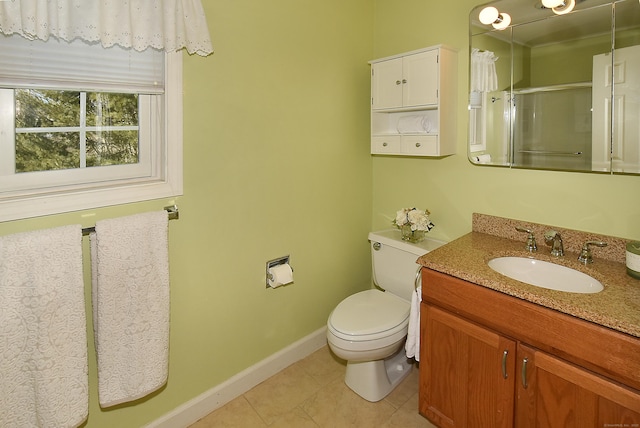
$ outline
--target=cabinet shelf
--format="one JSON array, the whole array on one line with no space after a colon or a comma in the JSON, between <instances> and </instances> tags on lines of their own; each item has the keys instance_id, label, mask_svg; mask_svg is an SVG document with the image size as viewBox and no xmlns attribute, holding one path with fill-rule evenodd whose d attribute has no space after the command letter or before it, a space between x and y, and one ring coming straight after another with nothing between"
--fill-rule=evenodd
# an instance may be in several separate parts
<instances>
[{"instance_id":1,"label":"cabinet shelf","mask_svg":"<svg viewBox=\"0 0 640 428\"><path fill-rule=\"evenodd\" d=\"M437 110L439 105L435 104L436 105L431 105L411 106L405 107L383 108L372 108L372 112L386 113L405 112L410 112L430 110Z\"/></svg>"},{"instance_id":2,"label":"cabinet shelf","mask_svg":"<svg viewBox=\"0 0 640 428\"><path fill-rule=\"evenodd\" d=\"M442 157L454 154L456 150L456 96L457 52L445 46L439 45L371 61L371 154Z\"/></svg>"}]
</instances>

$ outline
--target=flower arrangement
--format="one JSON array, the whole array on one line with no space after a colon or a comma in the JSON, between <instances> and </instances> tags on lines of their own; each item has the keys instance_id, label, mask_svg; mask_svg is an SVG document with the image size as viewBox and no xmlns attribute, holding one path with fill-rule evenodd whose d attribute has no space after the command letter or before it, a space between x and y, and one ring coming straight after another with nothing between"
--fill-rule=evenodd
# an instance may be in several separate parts
<instances>
[{"instance_id":1,"label":"flower arrangement","mask_svg":"<svg viewBox=\"0 0 640 428\"><path fill-rule=\"evenodd\" d=\"M393 224L401 230L402 234L402 239L411 242L421 242L424 238L426 233L430 231L435 226L431 221L429 217L430 213L427 209L423 211L416 208L404 208L404 209L397 211Z\"/></svg>"}]
</instances>

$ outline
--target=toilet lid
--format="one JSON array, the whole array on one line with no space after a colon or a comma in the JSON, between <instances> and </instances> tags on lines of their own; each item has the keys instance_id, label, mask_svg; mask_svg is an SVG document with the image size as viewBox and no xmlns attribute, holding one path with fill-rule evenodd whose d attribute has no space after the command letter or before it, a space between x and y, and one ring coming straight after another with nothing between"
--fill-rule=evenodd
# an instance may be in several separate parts
<instances>
[{"instance_id":1,"label":"toilet lid","mask_svg":"<svg viewBox=\"0 0 640 428\"><path fill-rule=\"evenodd\" d=\"M379 335L407 325L410 311L410 303L390 293L374 289L370 289L350 296L339 303L330 316L329 323L336 333L348 336L353 340L359 340L355 336Z\"/></svg>"}]
</instances>

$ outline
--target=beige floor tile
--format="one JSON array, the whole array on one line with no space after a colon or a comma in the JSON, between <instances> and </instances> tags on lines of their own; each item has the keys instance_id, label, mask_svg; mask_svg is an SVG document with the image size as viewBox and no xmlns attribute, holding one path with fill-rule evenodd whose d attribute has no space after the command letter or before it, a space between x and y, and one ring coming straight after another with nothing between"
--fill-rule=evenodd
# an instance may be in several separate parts
<instances>
[{"instance_id":1,"label":"beige floor tile","mask_svg":"<svg viewBox=\"0 0 640 428\"><path fill-rule=\"evenodd\" d=\"M380 428L436 428L435 425L431 424L428 420L419 414L418 409L418 401L419 399L417 391L406 403L395 412L388 421L380 426Z\"/></svg>"},{"instance_id":2,"label":"beige floor tile","mask_svg":"<svg viewBox=\"0 0 640 428\"><path fill-rule=\"evenodd\" d=\"M191 426L190 428L344 428L350 427L361 428L382 427L387 428L435 428L429 421L418 414L418 405L419 371L416 365L402 383L384 399L376 403L371 403L359 396L346 386L344 379L347 363L335 357L326 346L304 359L285 369Z\"/></svg>"},{"instance_id":3,"label":"beige floor tile","mask_svg":"<svg viewBox=\"0 0 640 428\"><path fill-rule=\"evenodd\" d=\"M269 425L269 428L317 428L319 427L307 413L299 407L298 407L293 410L274 422L273 424Z\"/></svg>"},{"instance_id":4,"label":"beige floor tile","mask_svg":"<svg viewBox=\"0 0 640 428\"><path fill-rule=\"evenodd\" d=\"M416 364L414 364L409 375L384 399L388 402L395 408L399 408L405 404L412 396L418 392L419 382L419 371Z\"/></svg>"},{"instance_id":5,"label":"beige floor tile","mask_svg":"<svg viewBox=\"0 0 640 428\"><path fill-rule=\"evenodd\" d=\"M296 363L258 385L244 395L247 400L268 426L275 421L291 411L319 390L321 386L312 376L306 373L299 363Z\"/></svg>"},{"instance_id":6,"label":"beige floor tile","mask_svg":"<svg viewBox=\"0 0 640 428\"><path fill-rule=\"evenodd\" d=\"M235 399L223 406L189 427L190 428L261 428L267 426L243 396Z\"/></svg>"},{"instance_id":7,"label":"beige floor tile","mask_svg":"<svg viewBox=\"0 0 640 428\"><path fill-rule=\"evenodd\" d=\"M333 354L327 346L324 346L304 359L297 363L309 374L322 385L326 385L336 378L344 378L346 367L346 361L340 359Z\"/></svg>"},{"instance_id":8,"label":"beige floor tile","mask_svg":"<svg viewBox=\"0 0 640 428\"><path fill-rule=\"evenodd\" d=\"M301 407L321 427L333 428L352 427L376 427L389 419L395 410L391 405L383 400L373 404L359 396L348 388L342 379L336 379L319 391L315 395L304 402Z\"/></svg>"}]
</instances>

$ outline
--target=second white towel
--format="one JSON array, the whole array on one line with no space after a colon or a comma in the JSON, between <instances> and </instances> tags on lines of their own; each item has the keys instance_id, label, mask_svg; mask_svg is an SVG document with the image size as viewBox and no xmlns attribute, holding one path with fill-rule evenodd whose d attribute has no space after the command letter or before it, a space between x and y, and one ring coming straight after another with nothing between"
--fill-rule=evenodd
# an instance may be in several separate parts
<instances>
[{"instance_id":1,"label":"second white towel","mask_svg":"<svg viewBox=\"0 0 640 428\"><path fill-rule=\"evenodd\" d=\"M95 222L97 231L91 235L94 334L98 365L98 382L99 400L101 407L108 407L141 398L165 385L168 375L169 339L169 313L168 220L166 210Z\"/></svg>"},{"instance_id":2,"label":"second white towel","mask_svg":"<svg viewBox=\"0 0 640 428\"><path fill-rule=\"evenodd\" d=\"M409 358L415 358L416 361L419 361L420 355L420 315L421 291L421 286L418 286L414 293L413 291L410 309L410 314L407 337L405 345L406 356Z\"/></svg>"}]
</instances>

